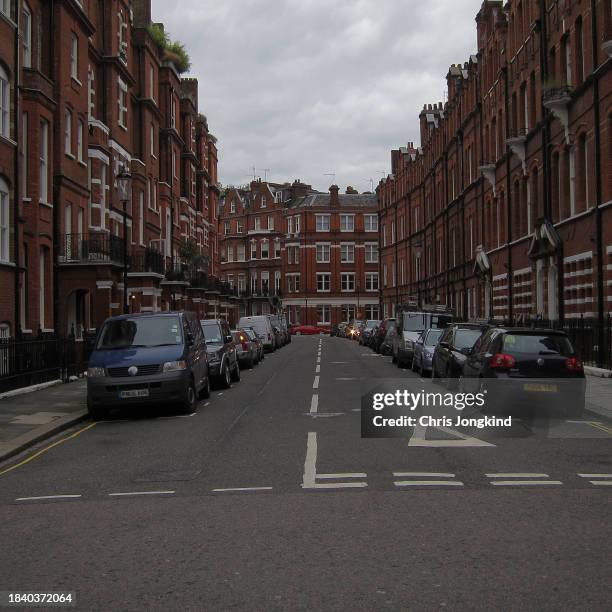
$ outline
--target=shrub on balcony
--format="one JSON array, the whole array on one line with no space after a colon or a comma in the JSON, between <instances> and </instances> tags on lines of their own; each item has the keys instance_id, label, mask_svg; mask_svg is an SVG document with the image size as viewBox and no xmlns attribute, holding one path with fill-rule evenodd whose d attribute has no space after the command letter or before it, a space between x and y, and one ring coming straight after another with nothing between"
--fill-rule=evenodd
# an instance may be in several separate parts
<instances>
[{"instance_id":1,"label":"shrub on balcony","mask_svg":"<svg viewBox=\"0 0 612 612\"><path fill-rule=\"evenodd\" d=\"M148 31L152 38L162 51L165 59L172 62L179 73L187 72L191 66L190 58L183 44L177 41L172 41L162 24L152 24L148 27Z\"/></svg>"}]
</instances>

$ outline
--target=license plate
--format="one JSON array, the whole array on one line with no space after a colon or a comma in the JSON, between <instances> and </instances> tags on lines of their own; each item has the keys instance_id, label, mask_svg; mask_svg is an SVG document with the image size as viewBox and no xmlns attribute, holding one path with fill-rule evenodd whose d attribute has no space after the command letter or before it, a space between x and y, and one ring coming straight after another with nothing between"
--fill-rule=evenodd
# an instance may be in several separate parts
<instances>
[{"instance_id":1,"label":"license plate","mask_svg":"<svg viewBox=\"0 0 612 612\"><path fill-rule=\"evenodd\" d=\"M557 392L558 390L557 385L551 384L543 384L527 383L522 386L525 391L540 392Z\"/></svg>"},{"instance_id":2,"label":"license plate","mask_svg":"<svg viewBox=\"0 0 612 612\"><path fill-rule=\"evenodd\" d=\"M125 390L119 392L119 398L123 399L139 397L149 397L149 389L138 389L136 390Z\"/></svg>"}]
</instances>

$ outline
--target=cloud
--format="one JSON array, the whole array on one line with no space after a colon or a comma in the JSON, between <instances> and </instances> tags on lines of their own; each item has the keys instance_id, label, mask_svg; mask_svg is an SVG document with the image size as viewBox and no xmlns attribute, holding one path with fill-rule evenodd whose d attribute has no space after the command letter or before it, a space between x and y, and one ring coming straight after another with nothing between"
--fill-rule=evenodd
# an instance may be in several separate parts
<instances>
[{"instance_id":1,"label":"cloud","mask_svg":"<svg viewBox=\"0 0 612 612\"><path fill-rule=\"evenodd\" d=\"M334 172L339 186L353 185L360 191L368 189L370 177L377 183L382 171L389 172L390 150L411 141L418 142L418 114L424 103L443 101L449 64L466 61L476 46L475 16L481 0L437 0L425 4L416 0L185 0L152 0L153 20L164 22L171 35L185 44L192 59L191 75L199 78L200 110L208 116L210 128L219 140L219 178L224 184L248 183L250 169L254 164L260 176L267 167L269 180L282 181L299 178L319 189L327 189L331 179L324 174Z\"/></svg>"}]
</instances>

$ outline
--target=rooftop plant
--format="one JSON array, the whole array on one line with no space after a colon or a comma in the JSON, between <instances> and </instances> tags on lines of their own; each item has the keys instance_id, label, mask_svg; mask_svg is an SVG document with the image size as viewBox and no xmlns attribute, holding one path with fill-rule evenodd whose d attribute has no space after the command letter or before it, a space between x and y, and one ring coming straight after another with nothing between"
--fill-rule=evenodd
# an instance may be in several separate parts
<instances>
[{"instance_id":1,"label":"rooftop plant","mask_svg":"<svg viewBox=\"0 0 612 612\"><path fill-rule=\"evenodd\" d=\"M161 24L151 24L148 29L150 35L163 52L166 59L172 61L179 73L187 72L191 66L190 58L183 44L178 41L171 40L169 35L165 30Z\"/></svg>"}]
</instances>

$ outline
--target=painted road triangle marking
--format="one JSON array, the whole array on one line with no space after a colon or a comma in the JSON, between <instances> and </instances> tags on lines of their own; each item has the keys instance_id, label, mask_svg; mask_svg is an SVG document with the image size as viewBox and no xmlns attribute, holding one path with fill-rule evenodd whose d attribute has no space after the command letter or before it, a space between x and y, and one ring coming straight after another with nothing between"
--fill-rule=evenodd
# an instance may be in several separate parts
<instances>
[{"instance_id":1,"label":"painted road triangle marking","mask_svg":"<svg viewBox=\"0 0 612 612\"><path fill-rule=\"evenodd\" d=\"M432 429L437 429L447 434L455 437L455 439L426 439L425 434L428 427L419 425L415 425L413 434L408 443L408 446L419 447L447 447L451 448L466 447L495 447L496 445L462 433L454 429L446 427L432 427Z\"/></svg>"}]
</instances>

